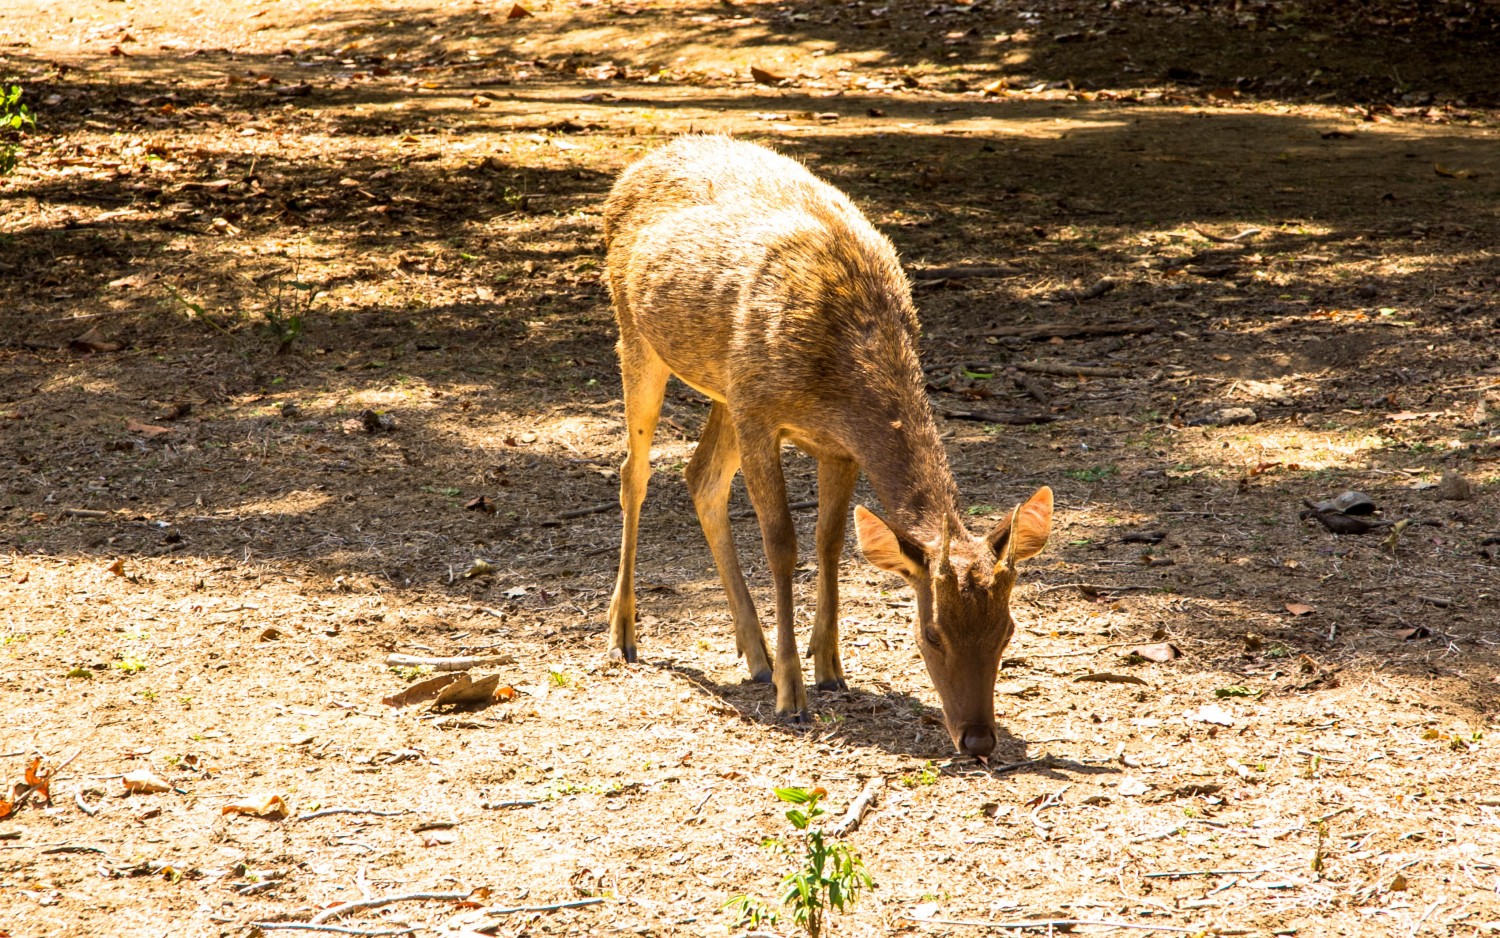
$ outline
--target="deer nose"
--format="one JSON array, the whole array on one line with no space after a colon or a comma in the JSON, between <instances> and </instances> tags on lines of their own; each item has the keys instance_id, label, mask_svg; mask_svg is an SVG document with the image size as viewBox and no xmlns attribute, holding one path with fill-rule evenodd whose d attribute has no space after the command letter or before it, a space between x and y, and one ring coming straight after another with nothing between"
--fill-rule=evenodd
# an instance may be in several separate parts
<instances>
[{"instance_id":1,"label":"deer nose","mask_svg":"<svg viewBox=\"0 0 1500 938\"><path fill-rule=\"evenodd\" d=\"M996 739L993 730L987 727L971 727L964 729L961 740L961 750L966 754L978 757L988 757L995 747Z\"/></svg>"}]
</instances>

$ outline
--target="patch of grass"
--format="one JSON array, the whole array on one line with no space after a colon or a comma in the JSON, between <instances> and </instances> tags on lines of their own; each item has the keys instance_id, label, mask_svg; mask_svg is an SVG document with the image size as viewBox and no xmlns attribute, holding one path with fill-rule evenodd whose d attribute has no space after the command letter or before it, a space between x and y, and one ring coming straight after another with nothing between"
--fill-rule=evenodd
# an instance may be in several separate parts
<instances>
[{"instance_id":1,"label":"patch of grass","mask_svg":"<svg viewBox=\"0 0 1500 938\"><path fill-rule=\"evenodd\" d=\"M901 784L908 788L934 785L937 781L939 776L930 760L921 769L914 773L908 773L901 778Z\"/></svg>"},{"instance_id":2,"label":"patch of grass","mask_svg":"<svg viewBox=\"0 0 1500 938\"><path fill-rule=\"evenodd\" d=\"M23 92L20 86L0 86L0 176L9 175L18 163L16 155L18 148L15 139L23 129L36 126L33 113L26 105L21 103Z\"/></svg>"},{"instance_id":3,"label":"patch of grass","mask_svg":"<svg viewBox=\"0 0 1500 938\"><path fill-rule=\"evenodd\" d=\"M146 670L147 666L145 662L133 656L127 656L113 663L111 667L126 674L133 674Z\"/></svg>"},{"instance_id":4,"label":"patch of grass","mask_svg":"<svg viewBox=\"0 0 1500 938\"><path fill-rule=\"evenodd\" d=\"M411 682L433 673L433 668L428 665L407 666L403 665L390 666L389 670L407 682Z\"/></svg>"},{"instance_id":5,"label":"patch of grass","mask_svg":"<svg viewBox=\"0 0 1500 938\"><path fill-rule=\"evenodd\" d=\"M1118 474L1119 470L1117 465L1102 465L1080 470L1070 470L1063 473L1069 478L1079 481L1090 483L1098 482Z\"/></svg>"}]
</instances>

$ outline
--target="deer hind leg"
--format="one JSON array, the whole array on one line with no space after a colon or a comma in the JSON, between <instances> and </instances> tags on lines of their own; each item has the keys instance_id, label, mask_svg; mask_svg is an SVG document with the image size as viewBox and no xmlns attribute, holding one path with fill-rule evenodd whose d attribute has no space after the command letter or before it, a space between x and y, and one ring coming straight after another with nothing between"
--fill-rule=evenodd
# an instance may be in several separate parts
<instances>
[{"instance_id":1,"label":"deer hind leg","mask_svg":"<svg viewBox=\"0 0 1500 938\"><path fill-rule=\"evenodd\" d=\"M732 480L740 465L739 449L726 405L716 402L712 405L701 440L686 470L686 477L702 527L715 561L730 607L735 629L738 652L744 657L753 680L760 683L772 682L772 669L765 638L739 564L730 524L728 506Z\"/></svg>"},{"instance_id":2,"label":"deer hind leg","mask_svg":"<svg viewBox=\"0 0 1500 938\"><path fill-rule=\"evenodd\" d=\"M813 628L807 654L814 659L815 686L820 690L848 690L839 652L839 562L844 544L850 503L858 476L858 465L850 460L824 459L819 462L818 486L819 510L816 531L817 573L817 603Z\"/></svg>"},{"instance_id":3,"label":"deer hind leg","mask_svg":"<svg viewBox=\"0 0 1500 938\"><path fill-rule=\"evenodd\" d=\"M633 329L622 315L619 351L621 363L627 442L627 454L620 472L620 500L623 516L623 526L618 577L609 610L609 655L631 663L637 660L634 577L639 518L651 472L650 449L670 373L668 367Z\"/></svg>"},{"instance_id":4,"label":"deer hind leg","mask_svg":"<svg viewBox=\"0 0 1500 938\"><path fill-rule=\"evenodd\" d=\"M780 441L775 431L754 429L747 432L745 422L736 419L735 423L747 490L759 518L765 551L774 585L777 628L777 642L774 669L778 716L801 722L807 721L807 698L797 650L794 624L793 581L797 552L795 531L787 500L780 458Z\"/></svg>"}]
</instances>

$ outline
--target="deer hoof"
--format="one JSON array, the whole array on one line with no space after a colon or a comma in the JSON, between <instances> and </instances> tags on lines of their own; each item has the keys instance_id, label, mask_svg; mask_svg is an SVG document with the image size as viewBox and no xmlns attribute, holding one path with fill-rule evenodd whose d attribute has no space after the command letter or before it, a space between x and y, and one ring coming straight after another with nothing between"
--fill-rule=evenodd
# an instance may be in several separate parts
<instances>
[{"instance_id":1,"label":"deer hoof","mask_svg":"<svg viewBox=\"0 0 1500 938\"><path fill-rule=\"evenodd\" d=\"M817 690L822 691L848 691L849 689L846 679L841 678L833 678L820 681L815 685Z\"/></svg>"},{"instance_id":2,"label":"deer hoof","mask_svg":"<svg viewBox=\"0 0 1500 938\"><path fill-rule=\"evenodd\" d=\"M769 669L764 669L760 671L752 673L750 681L758 684L773 684L773 672Z\"/></svg>"},{"instance_id":3,"label":"deer hoof","mask_svg":"<svg viewBox=\"0 0 1500 938\"><path fill-rule=\"evenodd\" d=\"M811 717L808 710L804 709L793 712L782 717L787 723L794 725L808 725L811 721Z\"/></svg>"},{"instance_id":4,"label":"deer hoof","mask_svg":"<svg viewBox=\"0 0 1500 938\"><path fill-rule=\"evenodd\" d=\"M621 660L627 663L633 664L637 662L638 655L637 650L634 646L627 647L614 647L609 650L609 658Z\"/></svg>"}]
</instances>

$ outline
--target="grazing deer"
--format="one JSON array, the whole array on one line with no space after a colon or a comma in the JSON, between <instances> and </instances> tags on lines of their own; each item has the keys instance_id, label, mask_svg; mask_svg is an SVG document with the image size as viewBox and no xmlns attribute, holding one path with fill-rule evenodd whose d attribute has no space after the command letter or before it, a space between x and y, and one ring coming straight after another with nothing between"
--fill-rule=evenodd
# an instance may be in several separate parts
<instances>
[{"instance_id":1,"label":"grazing deer","mask_svg":"<svg viewBox=\"0 0 1500 938\"><path fill-rule=\"evenodd\" d=\"M804 721L808 701L795 645L792 581L798 549L779 456L785 440L818 459L817 604L809 651L818 689L848 689L838 650L838 568L852 493L862 468L887 512L885 520L860 506L854 510L859 546L876 568L901 574L917 593L917 644L943 704L946 727L957 749L985 759L995 747L994 688L1000 656L1015 629L1008 608L1019 562L1040 553L1050 532L1053 498L1045 486L981 538L963 525L957 491L931 413L916 347L919 328L909 286L894 249L843 193L813 176L802 164L755 145L717 135L681 137L624 171L604 205L608 280L618 324L628 451L620 473L623 532L618 578L609 612L611 656L636 661L634 570L640 512L650 474L649 451L671 374L712 399L703 436L686 470L687 482L731 607L738 647L755 681L775 683L778 715ZM731 481L739 469L758 517L775 592L777 645L774 667L736 556L728 509Z\"/></svg>"}]
</instances>

